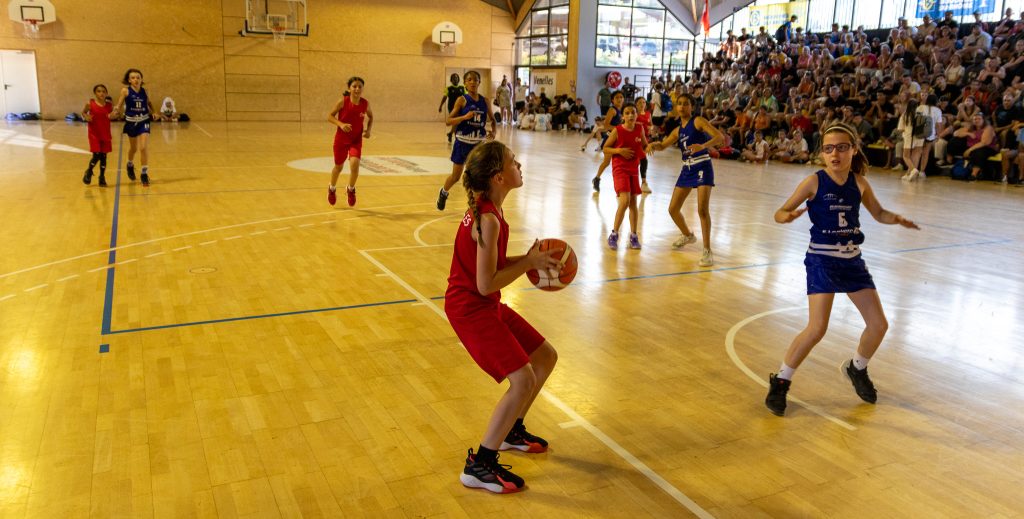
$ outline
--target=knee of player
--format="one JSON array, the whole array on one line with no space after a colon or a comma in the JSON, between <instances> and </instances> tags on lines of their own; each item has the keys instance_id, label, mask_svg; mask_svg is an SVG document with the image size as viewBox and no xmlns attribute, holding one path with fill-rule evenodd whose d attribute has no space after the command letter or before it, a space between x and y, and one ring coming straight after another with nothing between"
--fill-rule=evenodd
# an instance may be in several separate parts
<instances>
[{"instance_id":1,"label":"knee of player","mask_svg":"<svg viewBox=\"0 0 1024 519\"><path fill-rule=\"evenodd\" d=\"M867 328L873 332L879 334L885 334L889 328L889 324L887 319L883 314L878 317L873 319L868 320L866 324Z\"/></svg>"},{"instance_id":2,"label":"knee of player","mask_svg":"<svg viewBox=\"0 0 1024 519\"><path fill-rule=\"evenodd\" d=\"M537 383L537 379L532 364L528 364L509 375L510 386L509 391L523 395L527 395L532 393Z\"/></svg>"},{"instance_id":3,"label":"knee of player","mask_svg":"<svg viewBox=\"0 0 1024 519\"><path fill-rule=\"evenodd\" d=\"M821 341L824 337L827 331L828 327L827 323L823 324L809 324L805 330L809 339L815 344Z\"/></svg>"}]
</instances>

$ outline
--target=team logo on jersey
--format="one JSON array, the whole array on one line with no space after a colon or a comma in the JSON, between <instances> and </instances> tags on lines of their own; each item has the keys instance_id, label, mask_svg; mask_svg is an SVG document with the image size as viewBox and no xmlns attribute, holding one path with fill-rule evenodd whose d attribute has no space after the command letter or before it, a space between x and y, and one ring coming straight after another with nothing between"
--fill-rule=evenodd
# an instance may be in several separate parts
<instances>
[{"instance_id":1,"label":"team logo on jersey","mask_svg":"<svg viewBox=\"0 0 1024 519\"><path fill-rule=\"evenodd\" d=\"M469 227L472 224L473 218L471 214L467 212L462 221L462 225L465 227Z\"/></svg>"},{"instance_id":2,"label":"team logo on jersey","mask_svg":"<svg viewBox=\"0 0 1024 519\"><path fill-rule=\"evenodd\" d=\"M838 199L838 195L837 195L833 193L829 193L824 195L823 200L826 201L833 201Z\"/></svg>"}]
</instances>

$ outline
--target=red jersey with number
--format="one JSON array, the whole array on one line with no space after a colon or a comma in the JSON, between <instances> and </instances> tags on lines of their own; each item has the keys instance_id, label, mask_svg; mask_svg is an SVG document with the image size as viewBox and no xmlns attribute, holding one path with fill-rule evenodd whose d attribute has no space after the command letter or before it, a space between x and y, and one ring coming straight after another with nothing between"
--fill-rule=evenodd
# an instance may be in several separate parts
<instances>
[{"instance_id":1,"label":"red jersey with number","mask_svg":"<svg viewBox=\"0 0 1024 519\"><path fill-rule=\"evenodd\" d=\"M640 160L645 157L643 147L643 142L644 128L639 124L635 124L632 131L628 130L622 125L616 127L617 140L614 146L616 148L627 148L633 150L633 157L628 159L619 155L612 156L613 174L638 174Z\"/></svg>"},{"instance_id":2,"label":"red jersey with number","mask_svg":"<svg viewBox=\"0 0 1024 519\"><path fill-rule=\"evenodd\" d=\"M477 256L481 248L471 235L476 227L476 222L472 211L468 210L460 223L455 239L453 256L446 294L446 310L457 315L464 315L481 306L496 305L500 300L500 290L484 297L479 291L477 284ZM489 213L494 214L499 222L499 233L497 243L497 270L503 269L507 262L507 248L509 236L509 227L501 213L490 200L483 198L476 201L480 216Z\"/></svg>"},{"instance_id":3,"label":"red jersey with number","mask_svg":"<svg viewBox=\"0 0 1024 519\"><path fill-rule=\"evenodd\" d=\"M649 112L643 112L645 113L638 114L636 120L636 125L641 127L643 131L645 137L649 136L649 129L652 123L651 120L652 114Z\"/></svg>"},{"instance_id":4,"label":"red jersey with number","mask_svg":"<svg viewBox=\"0 0 1024 519\"><path fill-rule=\"evenodd\" d=\"M350 96L344 96L342 106L336 117L340 122L352 125L350 132L345 132L338 128L336 132L335 142L339 142L352 144L361 143L364 129L364 118L368 108L368 101L364 98L360 98L359 103L352 103Z\"/></svg>"}]
</instances>

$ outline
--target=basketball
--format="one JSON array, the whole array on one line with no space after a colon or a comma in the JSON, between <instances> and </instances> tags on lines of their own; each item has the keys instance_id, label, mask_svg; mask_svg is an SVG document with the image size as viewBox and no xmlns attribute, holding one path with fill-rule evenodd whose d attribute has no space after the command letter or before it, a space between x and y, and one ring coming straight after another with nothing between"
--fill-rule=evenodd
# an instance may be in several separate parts
<instances>
[{"instance_id":1,"label":"basketball","mask_svg":"<svg viewBox=\"0 0 1024 519\"><path fill-rule=\"evenodd\" d=\"M534 269L527 271L527 277L533 285L542 290L549 291L557 291L569 285L575 277L578 266L577 258L572 248L563 240L551 238L540 240L539 247L540 251L554 250L558 252L553 256L559 263L558 270L552 269L538 270Z\"/></svg>"}]
</instances>

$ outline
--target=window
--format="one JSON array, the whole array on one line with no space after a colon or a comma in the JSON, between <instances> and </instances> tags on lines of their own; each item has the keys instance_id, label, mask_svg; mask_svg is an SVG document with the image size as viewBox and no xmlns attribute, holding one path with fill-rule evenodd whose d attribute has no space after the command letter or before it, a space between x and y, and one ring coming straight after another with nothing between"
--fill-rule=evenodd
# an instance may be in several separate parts
<instances>
[{"instance_id":1,"label":"window","mask_svg":"<svg viewBox=\"0 0 1024 519\"><path fill-rule=\"evenodd\" d=\"M667 69L672 64L686 63L686 53L694 36L657 0L599 0L597 27L595 65L599 67L617 67Z\"/></svg>"},{"instance_id":2,"label":"window","mask_svg":"<svg viewBox=\"0 0 1024 519\"><path fill-rule=\"evenodd\" d=\"M517 66L544 67L565 67L567 62L569 23L569 0L537 0L532 9L517 32L515 48L515 62Z\"/></svg>"}]
</instances>

